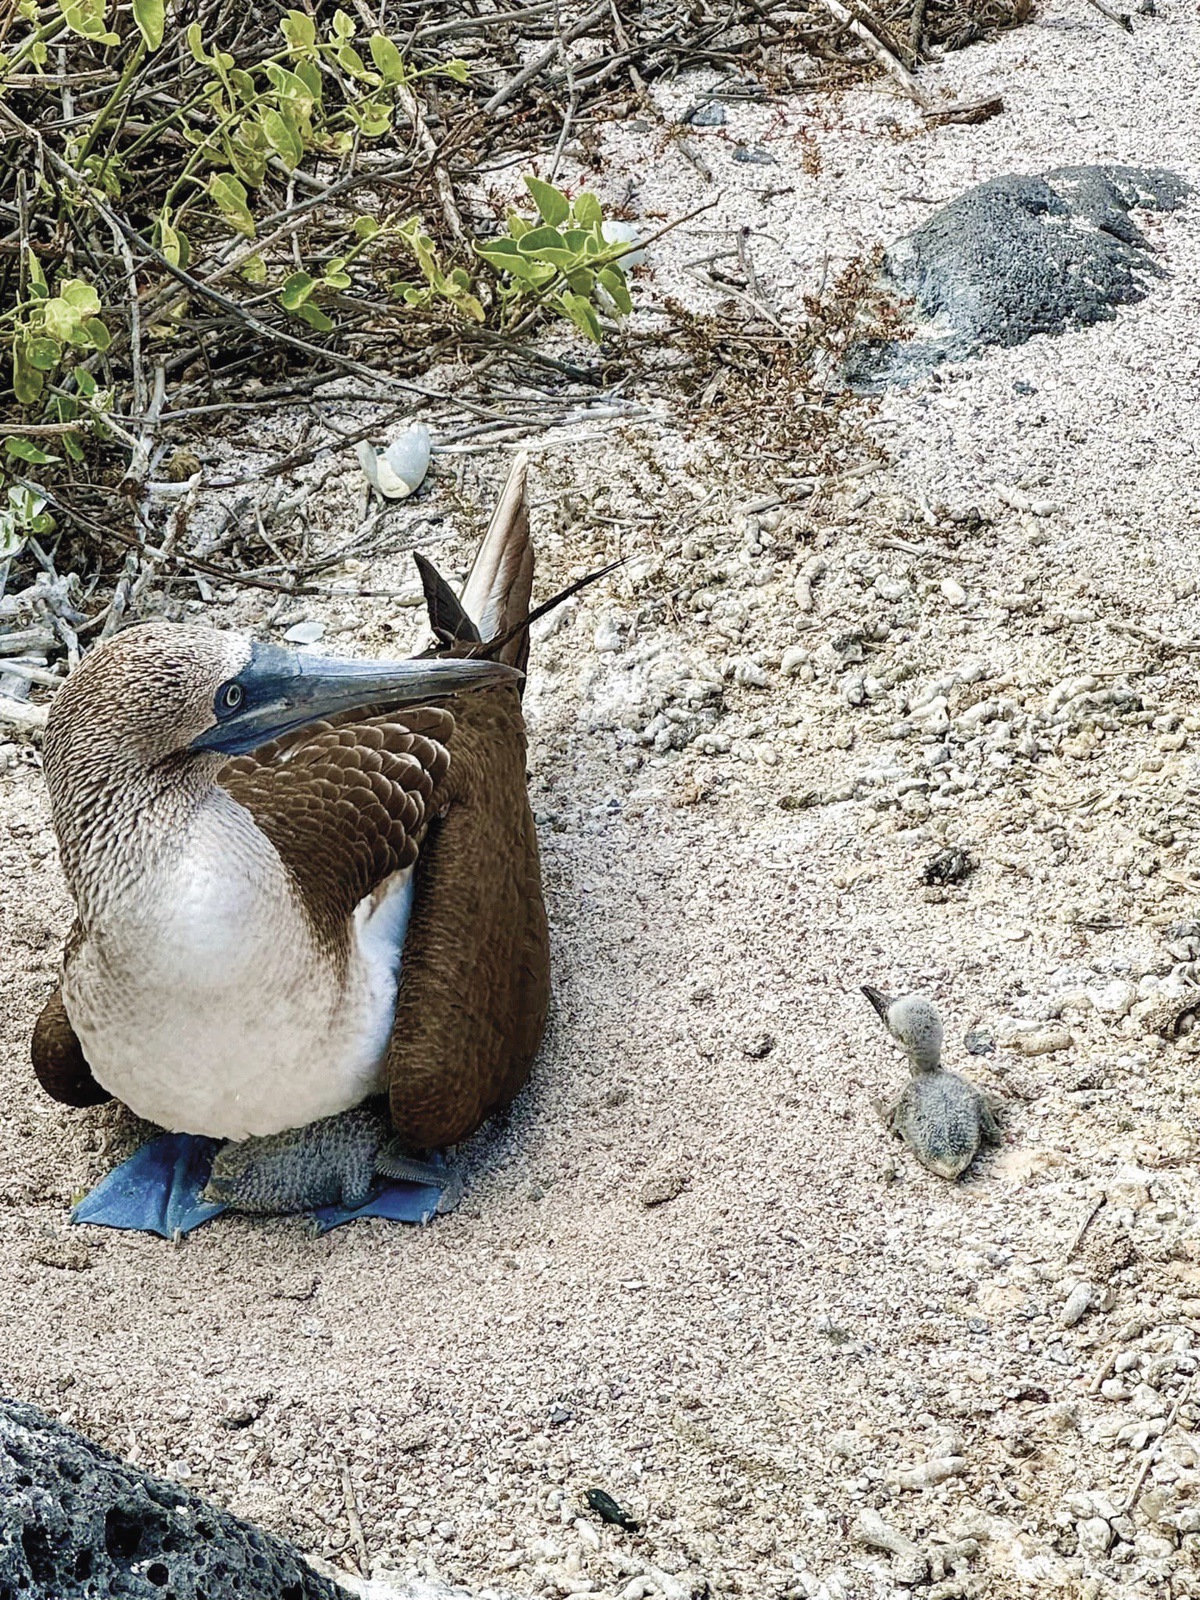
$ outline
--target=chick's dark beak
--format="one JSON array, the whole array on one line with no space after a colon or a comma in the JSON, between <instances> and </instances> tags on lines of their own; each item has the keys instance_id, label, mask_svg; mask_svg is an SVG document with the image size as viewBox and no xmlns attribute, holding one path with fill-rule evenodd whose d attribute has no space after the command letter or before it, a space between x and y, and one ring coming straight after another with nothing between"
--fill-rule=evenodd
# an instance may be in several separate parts
<instances>
[{"instance_id":1,"label":"chick's dark beak","mask_svg":"<svg viewBox=\"0 0 1200 1600\"><path fill-rule=\"evenodd\" d=\"M862 985L862 991L886 1026L888 1019L888 1013L893 1002L894 998L869 985Z\"/></svg>"}]
</instances>

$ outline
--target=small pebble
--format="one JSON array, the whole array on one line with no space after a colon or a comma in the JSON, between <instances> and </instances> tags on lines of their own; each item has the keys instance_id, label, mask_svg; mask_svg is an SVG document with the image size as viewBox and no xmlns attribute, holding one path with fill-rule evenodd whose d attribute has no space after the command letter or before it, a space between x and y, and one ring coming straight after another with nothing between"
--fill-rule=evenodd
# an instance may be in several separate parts
<instances>
[{"instance_id":1,"label":"small pebble","mask_svg":"<svg viewBox=\"0 0 1200 1600\"><path fill-rule=\"evenodd\" d=\"M776 158L767 150L760 146L750 147L739 145L733 150L733 160L738 163L763 165L776 164Z\"/></svg>"},{"instance_id":2,"label":"small pebble","mask_svg":"<svg viewBox=\"0 0 1200 1600\"><path fill-rule=\"evenodd\" d=\"M898 1583L908 1586L924 1583L929 1574L929 1563L917 1545L885 1521L879 1513L870 1509L863 1509L859 1514L851 1528L851 1536L857 1542L867 1547L884 1550L894 1556L893 1575Z\"/></svg>"},{"instance_id":3,"label":"small pebble","mask_svg":"<svg viewBox=\"0 0 1200 1600\"><path fill-rule=\"evenodd\" d=\"M942 580L940 587L942 593L948 603L956 607L964 605L967 599L967 594L964 588L952 577L948 577Z\"/></svg>"},{"instance_id":4,"label":"small pebble","mask_svg":"<svg viewBox=\"0 0 1200 1600\"><path fill-rule=\"evenodd\" d=\"M719 101L710 101L691 108L685 113L684 121L694 127L714 127L725 126L727 119L726 107Z\"/></svg>"},{"instance_id":5,"label":"small pebble","mask_svg":"<svg viewBox=\"0 0 1200 1600\"><path fill-rule=\"evenodd\" d=\"M1092 1305L1094 1294L1094 1286L1090 1281L1081 1280L1072 1289L1064 1305L1059 1318L1060 1325L1065 1328L1073 1327L1080 1321Z\"/></svg>"},{"instance_id":6,"label":"small pebble","mask_svg":"<svg viewBox=\"0 0 1200 1600\"><path fill-rule=\"evenodd\" d=\"M1074 1048L1073 1036L1064 1028L1049 1027L1015 1034L1012 1038L1005 1041L1006 1047L1028 1057L1050 1054Z\"/></svg>"},{"instance_id":7,"label":"small pebble","mask_svg":"<svg viewBox=\"0 0 1200 1600\"><path fill-rule=\"evenodd\" d=\"M609 616L603 616L597 626L593 638L595 649L601 653L617 651L621 649L621 637L615 621Z\"/></svg>"},{"instance_id":8,"label":"small pebble","mask_svg":"<svg viewBox=\"0 0 1200 1600\"><path fill-rule=\"evenodd\" d=\"M202 464L195 452L185 447L181 447L174 450L166 465L166 476L168 481L174 483L185 482L202 470Z\"/></svg>"},{"instance_id":9,"label":"small pebble","mask_svg":"<svg viewBox=\"0 0 1200 1600\"><path fill-rule=\"evenodd\" d=\"M660 1167L650 1174L639 1193L642 1206L649 1209L666 1204L678 1197L687 1186L687 1173L680 1163L669 1163Z\"/></svg>"},{"instance_id":10,"label":"small pebble","mask_svg":"<svg viewBox=\"0 0 1200 1600\"><path fill-rule=\"evenodd\" d=\"M922 1490L936 1486L962 1473L966 1465L965 1458L956 1455L931 1459L908 1469L901 1469L896 1475L896 1480L902 1489Z\"/></svg>"}]
</instances>

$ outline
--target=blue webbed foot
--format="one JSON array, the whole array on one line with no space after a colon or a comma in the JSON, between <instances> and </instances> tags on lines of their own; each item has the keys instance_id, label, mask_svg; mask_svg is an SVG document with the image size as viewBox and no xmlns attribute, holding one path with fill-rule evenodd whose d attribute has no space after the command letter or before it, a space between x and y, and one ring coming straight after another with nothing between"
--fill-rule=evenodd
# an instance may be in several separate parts
<instances>
[{"instance_id":1,"label":"blue webbed foot","mask_svg":"<svg viewBox=\"0 0 1200 1600\"><path fill-rule=\"evenodd\" d=\"M225 1205L200 1199L220 1140L176 1133L161 1135L141 1147L134 1155L104 1178L73 1210L70 1221L154 1233L168 1239L189 1232L227 1209Z\"/></svg>"}]
</instances>

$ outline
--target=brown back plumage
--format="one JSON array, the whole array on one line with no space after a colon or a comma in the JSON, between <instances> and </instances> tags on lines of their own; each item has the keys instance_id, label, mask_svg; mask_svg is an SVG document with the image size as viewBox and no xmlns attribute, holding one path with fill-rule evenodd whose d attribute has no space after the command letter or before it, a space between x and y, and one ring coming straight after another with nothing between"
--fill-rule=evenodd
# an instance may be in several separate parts
<instances>
[{"instance_id":1,"label":"brown back plumage","mask_svg":"<svg viewBox=\"0 0 1200 1600\"><path fill-rule=\"evenodd\" d=\"M432 826L422 851L389 1059L390 1103L396 1132L415 1150L457 1143L513 1099L526 1080L544 1030L550 995L549 939L535 827L527 795L525 730L518 691L507 688L457 699L450 767L439 796L445 815ZM491 654L489 642L503 639L495 657L523 670L529 652L528 628L534 562L526 495L526 461L517 458L459 601L446 597L423 571L432 625L445 653Z\"/></svg>"}]
</instances>

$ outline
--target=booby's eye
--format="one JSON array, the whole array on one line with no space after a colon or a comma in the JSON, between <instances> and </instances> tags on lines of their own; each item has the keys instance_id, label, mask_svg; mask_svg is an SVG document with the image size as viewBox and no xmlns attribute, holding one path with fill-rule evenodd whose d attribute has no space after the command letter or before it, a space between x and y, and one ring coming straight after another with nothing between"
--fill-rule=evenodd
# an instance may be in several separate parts
<instances>
[{"instance_id":1,"label":"booby's eye","mask_svg":"<svg viewBox=\"0 0 1200 1600\"><path fill-rule=\"evenodd\" d=\"M244 704L245 692L241 684L235 681L227 684L218 692L216 707L218 715L228 715L237 712Z\"/></svg>"}]
</instances>

